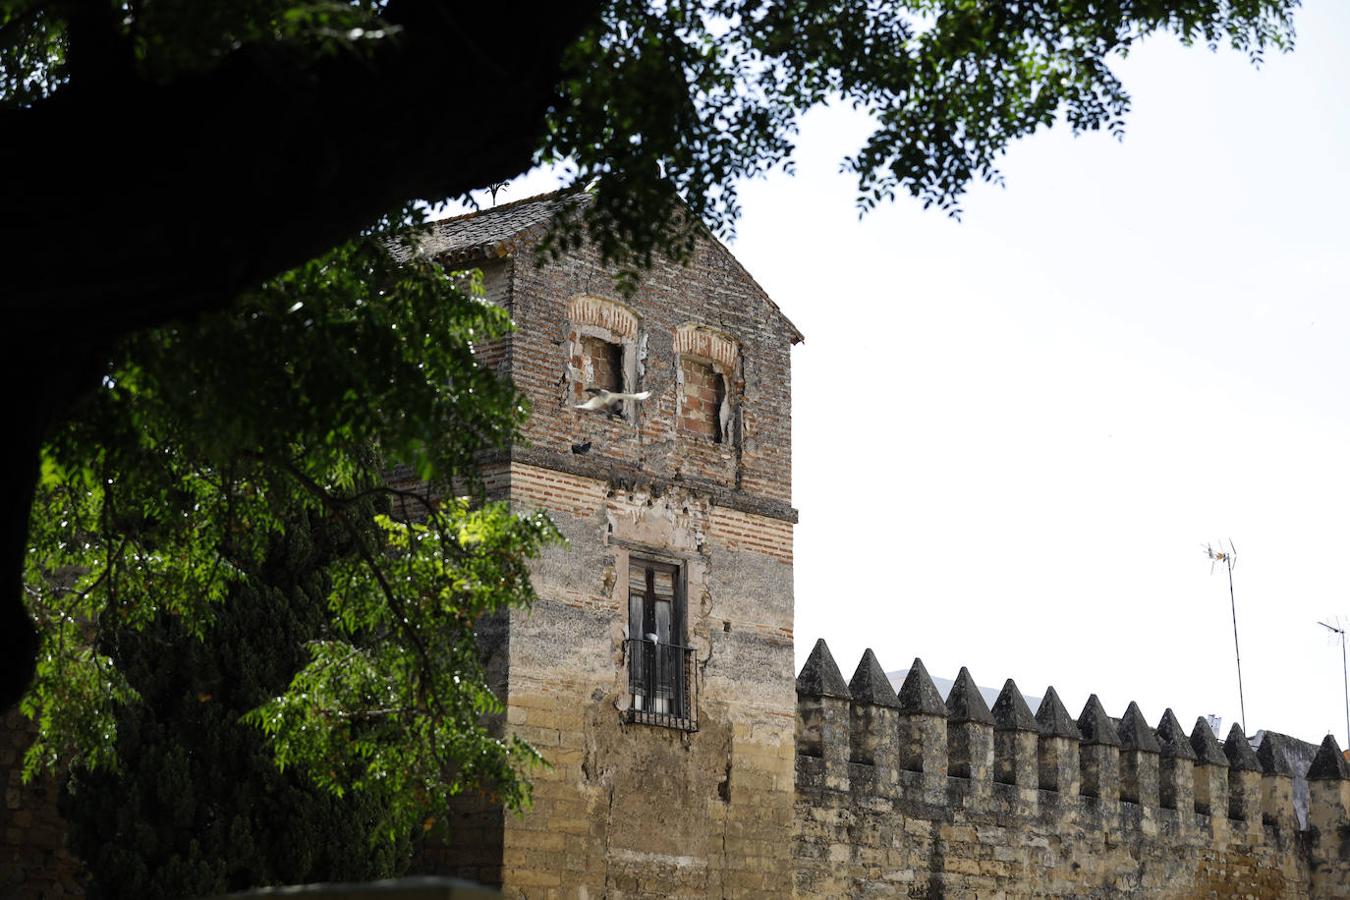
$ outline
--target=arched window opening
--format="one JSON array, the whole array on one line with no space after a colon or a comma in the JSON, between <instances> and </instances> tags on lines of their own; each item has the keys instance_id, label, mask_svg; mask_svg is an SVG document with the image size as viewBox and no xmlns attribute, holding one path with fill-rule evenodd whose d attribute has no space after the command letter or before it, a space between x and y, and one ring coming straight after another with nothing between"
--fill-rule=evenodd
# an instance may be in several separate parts
<instances>
[{"instance_id":1,"label":"arched window opening","mask_svg":"<svg viewBox=\"0 0 1350 900\"><path fill-rule=\"evenodd\" d=\"M675 349L678 355L679 402L678 411L678 426L680 431L720 444L736 442L736 410L740 389L740 346L734 338L706 326L692 323L678 327L675 338Z\"/></svg>"}]
</instances>

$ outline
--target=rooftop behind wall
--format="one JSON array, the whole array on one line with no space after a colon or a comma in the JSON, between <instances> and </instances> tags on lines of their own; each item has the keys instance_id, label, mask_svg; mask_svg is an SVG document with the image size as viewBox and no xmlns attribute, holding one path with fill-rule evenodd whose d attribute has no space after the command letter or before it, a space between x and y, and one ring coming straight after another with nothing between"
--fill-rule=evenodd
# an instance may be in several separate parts
<instances>
[{"instance_id":1,"label":"rooftop behind wall","mask_svg":"<svg viewBox=\"0 0 1350 900\"><path fill-rule=\"evenodd\" d=\"M1221 743L1202 718L1187 732L1169 709L1154 726L1145 721L1136 703L1110 717L1094 693L1075 718L1050 686L1034 714L1011 678L990 707L964 667L944 700L918 658L896 693L870 649L847 681L823 641L818 641L797 679L796 826L793 849L798 896L941 896L964 891L1065 896L1132 894L1210 897L1232 888L1257 897L1346 897L1350 892L1350 772L1330 735L1302 772L1293 767L1308 755L1283 736L1267 733L1255 752L1237 725ZM1306 820L1295 812L1295 777L1307 782Z\"/></svg>"}]
</instances>

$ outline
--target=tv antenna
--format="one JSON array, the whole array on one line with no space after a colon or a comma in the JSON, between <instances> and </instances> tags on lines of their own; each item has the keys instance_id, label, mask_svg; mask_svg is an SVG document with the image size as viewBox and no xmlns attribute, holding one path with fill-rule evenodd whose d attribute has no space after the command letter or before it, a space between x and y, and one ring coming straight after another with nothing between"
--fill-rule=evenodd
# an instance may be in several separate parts
<instances>
[{"instance_id":1,"label":"tv antenna","mask_svg":"<svg viewBox=\"0 0 1350 900\"><path fill-rule=\"evenodd\" d=\"M1216 565L1222 565L1227 574L1234 632L1234 641L1240 704L1241 722L1244 734L1248 733L1245 722L1245 700L1243 691L1235 600L1233 586L1233 571L1236 561L1235 547L1230 537L1226 551L1221 540L1216 546L1207 544L1204 549L1211 560L1211 576Z\"/></svg>"},{"instance_id":2,"label":"tv antenna","mask_svg":"<svg viewBox=\"0 0 1350 900\"><path fill-rule=\"evenodd\" d=\"M1345 686L1347 734L1347 746L1350 746L1350 670L1347 670L1346 657L1346 629L1338 616L1334 621L1335 625L1320 621L1317 623L1331 632L1339 636L1342 651L1343 663L1343 682Z\"/></svg>"}]
</instances>

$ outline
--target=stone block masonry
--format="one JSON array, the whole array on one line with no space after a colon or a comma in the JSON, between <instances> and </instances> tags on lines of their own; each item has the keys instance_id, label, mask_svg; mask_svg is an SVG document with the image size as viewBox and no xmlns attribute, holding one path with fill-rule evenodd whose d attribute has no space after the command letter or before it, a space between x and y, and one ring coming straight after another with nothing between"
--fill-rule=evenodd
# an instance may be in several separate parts
<instances>
[{"instance_id":1,"label":"stone block masonry","mask_svg":"<svg viewBox=\"0 0 1350 900\"><path fill-rule=\"evenodd\" d=\"M539 748L550 767L534 773L535 803L525 815L504 820L499 884L510 897L742 896L779 897L791 895L791 870L785 865L793 812L791 530L775 519L717 507L696 493L672 486L659 491L622 486L512 463L507 488L513 501L526 508L546 508L570 542L547 553L534 572L540 599L531 610L511 611L507 727ZM630 560L657 551L677 563L683 576L696 722L693 729L662 727L625 717L632 701L627 623Z\"/></svg>"},{"instance_id":2,"label":"stone block masonry","mask_svg":"<svg viewBox=\"0 0 1350 900\"><path fill-rule=\"evenodd\" d=\"M82 896L83 867L65 846L67 827L57 808L58 786L53 778L45 775L25 785L21 780L22 758L36 732L35 727L16 708L0 715L0 773L5 773L4 802L0 809L0 897L10 900L44 900L48 898Z\"/></svg>"}]
</instances>

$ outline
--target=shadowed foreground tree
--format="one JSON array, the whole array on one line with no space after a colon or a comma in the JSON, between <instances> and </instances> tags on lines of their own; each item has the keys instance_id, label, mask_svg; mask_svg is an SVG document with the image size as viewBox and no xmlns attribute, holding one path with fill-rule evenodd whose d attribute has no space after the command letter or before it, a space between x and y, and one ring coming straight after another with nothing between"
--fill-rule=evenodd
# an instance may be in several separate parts
<instances>
[{"instance_id":1,"label":"shadowed foreground tree","mask_svg":"<svg viewBox=\"0 0 1350 900\"><path fill-rule=\"evenodd\" d=\"M235 584L200 640L194 640L177 617L162 615L142 630L126 625L104 632L103 647L142 701L117 708L116 769L74 770L62 798L62 813L70 827L70 843L90 872L90 900L162 900L214 896L255 886L332 880L357 881L391 877L401 872L410 851L406 840L372 842L371 833L384 820L386 798L377 792L336 796L315 786L296 767L279 772L261 734L239 718L287 688L293 675L307 663L305 645L327 635L328 564L351 549L344 527L304 516L287 521L259 569Z\"/></svg>"},{"instance_id":2,"label":"shadowed foreground tree","mask_svg":"<svg viewBox=\"0 0 1350 900\"><path fill-rule=\"evenodd\" d=\"M491 734L484 718L502 708L486 684L474 630L483 614L533 600L527 561L557 533L542 514L513 514L504 503L483 501L473 467L477 452L509 442L526 414L521 396L473 358L472 344L506 332L506 313L475 295L482 284L399 250L386 233L371 233L248 293L234 309L129 336L113 348L106 374L44 446L23 586L43 639L35 681L20 706L40 726L24 768L117 769L126 777L129 792L184 789L183 797L160 797L186 834L159 854L221 839L209 814L180 823L181 815L216 807L190 803L193 790L209 795L211 758L174 768L182 749L167 732L198 725L238 749L269 739L276 763L336 796L364 798L363 836L395 846L460 790L487 791L514 808L529 796L522 771L538 758L527 745ZM266 606L278 604L273 668L256 672ZM383 477L396 462L427 478L424 488L393 489ZM137 853L118 854L100 854L118 883L135 876ZM147 756L165 763L166 782L143 783ZM122 815L135 822L137 803L127 803Z\"/></svg>"},{"instance_id":3,"label":"shadowed foreground tree","mask_svg":"<svg viewBox=\"0 0 1350 900\"><path fill-rule=\"evenodd\" d=\"M10 387L11 464L0 470L0 575L15 586L0 592L0 704L13 703L29 680L38 640L16 588L26 531L38 472L39 445L110 370L155 349L146 339L121 340L136 330L218 311L243 292L345 240L408 200L445 198L512 177L539 161L561 162L596 192L581 221L557 224L557 247L589 234L614 259L638 269L655 252L687 252L696 224L676 213L677 199L720 234L730 230L737 214L736 181L790 165L795 116L832 97L870 109L876 131L844 165L857 175L863 209L903 192L953 213L973 179L998 180L996 160L1010 142L1062 118L1074 129L1120 129L1130 101L1110 65L1142 38L1161 31L1212 46L1224 41L1253 57L1291 45L1294 0L846 0L651 2L620 0L544 4L506 22L493 5L401 0L302 5L274 0L204 6L187 0L0 0L0 168L6 180L0 226L9 322L0 343L0 369ZM214 471L251 466L282 396L254 393L251 409L234 405L227 386L253 365L243 354L230 365L180 367L183 405L165 415L200 415L202 403L231 405ZM366 440L380 438L367 406L403 399L385 383L408 375L356 335L344 365L354 379L383 389L301 407L317 449L334 421ZM306 346L286 315L242 306L228 314L267 333L270 351L306 370ZM402 423L461 429L413 404L402 412ZM171 470L155 490L176 497L181 473ZM72 472L98 469L69 455L61 463ZM333 474L305 468L320 485ZM281 380L266 390L304 390ZM429 460L426 473L449 478ZM128 411L111 401L108 417ZM207 584L216 569L194 573Z\"/></svg>"}]
</instances>

